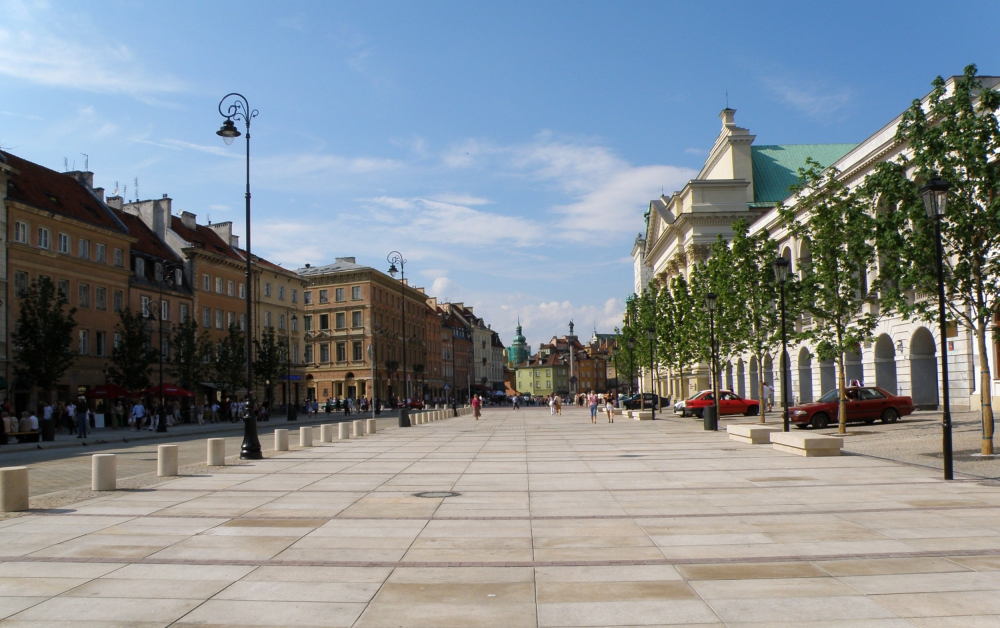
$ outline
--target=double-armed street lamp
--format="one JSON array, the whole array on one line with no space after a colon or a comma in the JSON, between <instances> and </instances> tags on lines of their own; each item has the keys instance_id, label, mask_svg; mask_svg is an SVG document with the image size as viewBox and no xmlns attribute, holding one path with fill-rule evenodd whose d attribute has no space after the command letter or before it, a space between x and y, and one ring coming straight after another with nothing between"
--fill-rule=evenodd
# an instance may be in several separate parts
<instances>
[{"instance_id":1,"label":"double-armed street lamp","mask_svg":"<svg viewBox=\"0 0 1000 628\"><path fill-rule=\"evenodd\" d=\"M253 347L252 296L251 215L250 169L250 122L259 112L255 109L251 109L246 98L239 93L229 93L219 102L219 113L226 119L217 133L227 145L232 145L235 139L242 135L233 121L241 121L245 123L246 151L245 233L246 269L246 345L247 387L246 410L244 420L244 436L240 455L240 459L262 459L263 457L257 431L256 417L252 407L253 375ZM223 107L228 100L229 104L225 109Z\"/></svg>"},{"instance_id":2,"label":"double-armed street lamp","mask_svg":"<svg viewBox=\"0 0 1000 628\"><path fill-rule=\"evenodd\" d=\"M406 372L407 342L405 296L405 265L406 261L398 251L393 251L386 257L390 264L388 272L392 278L396 278L397 272L400 276L400 282L402 329L401 337L403 342L402 351L402 377L403 401L402 406L399 410L398 421L399 427L410 427L408 415L408 409ZM398 262L399 268L395 267Z\"/></svg>"},{"instance_id":3,"label":"double-armed street lamp","mask_svg":"<svg viewBox=\"0 0 1000 628\"><path fill-rule=\"evenodd\" d=\"M790 368L787 347L785 289L785 284L788 278L790 263L785 257L781 256L774 261L772 266L780 289L780 308L781 322L782 356L781 368L782 380L783 431L787 433L790 429L789 416L789 406L788 391L790 387Z\"/></svg>"},{"instance_id":4,"label":"double-armed street lamp","mask_svg":"<svg viewBox=\"0 0 1000 628\"><path fill-rule=\"evenodd\" d=\"M940 340L941 350L942 394L942 438L943 472L944 480L953 480L952 424L951 420L947 352L947 331L943 259L943 247L941 229L941 222L945 214L949 191L952 185L935 173L931 179L919 189L928 217L935 222L936 264L938 287Z\"/></svg>"},{"instance_id":5,"label":"double-armed street lamp","mask_svg":"<svg viewBox=\"0 0 1000 628\"><path fill-rule=\"evenodd\" d=\"M710 331L711 374L712 380L712 388L714 416L710 423L706 422L704 429L718 431L719 409L719 393L717 383L718 366L717 361L715 331L714 316L717 306L717 294L710 292L705 295L705 307L709 315Z\"/></svg>"},{"instance_id":6,"label":"double-armed street lamp","mask_svg":"<svg viewBox=\"0 0 1000 628\"><path fill-rule=\"evenodd\" d=\"M633 384L635 377L635 349L636 343L634 338L631 337L627 339L627 345L629 349L630 357L630 363L629 394L630 396L634 395Z\"/></svg>"},{"instance_id":7,"label":"double-armed street lamp","mask_svg":"<svg viewBox=\"0 0 1000 628\"><path fill-rule=\"evenodd\" d=\"M649 342L650 360L651 390L653 391L652 412L652 419L655 420L655 414L659 399L659 396L655 384L654 357L654 348L656 336L656 331L654 326L650 326L646 328L647 338Z\"/></svg>"}]
</instances>

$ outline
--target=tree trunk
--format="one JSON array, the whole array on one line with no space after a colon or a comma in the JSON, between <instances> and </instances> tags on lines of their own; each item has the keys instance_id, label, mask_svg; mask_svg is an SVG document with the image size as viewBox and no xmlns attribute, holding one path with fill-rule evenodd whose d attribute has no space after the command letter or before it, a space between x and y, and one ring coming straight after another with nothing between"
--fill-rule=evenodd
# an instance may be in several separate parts
<instances>
[{"instance_id":1,"label":"tree trunk","mask_svg":"<svg viewBox=\"0 0 1000 628\"><path fill-rule=\"evenodd\" d=\"M986 333L985 326L981 322L976 329L976 335L980 366L980 389L982 416L982 430L981 455L993 455L994 451L993 444L994 420L991 402L991 381L986 342ZM945 381L942 385L948 385Z\"/></svg>"},{"instance_id":2,"label":"tree trunk","mask_svg":"<svg viewBox=\"0 0 1000 628\"><path fill-rule=\"evenodd\" d=\"M764 425L765 421L767 402L764 396L764 379L763 362L761 356L757 356L758 386L759 414L760 418L759 422Z\"/></svg>"},{"instance_id":3,"label":"tree trunk","mask_svg":"<svg viewBox=\"0 0 1000 628\"><path fill-rule=\"evenodd\" d=\"M838 378L839 400L838 409L838 434L846 434L847 405L846 396L846 381L844 353L838 353L838 365L839 369Z\"/></svg>"}]
</instances>

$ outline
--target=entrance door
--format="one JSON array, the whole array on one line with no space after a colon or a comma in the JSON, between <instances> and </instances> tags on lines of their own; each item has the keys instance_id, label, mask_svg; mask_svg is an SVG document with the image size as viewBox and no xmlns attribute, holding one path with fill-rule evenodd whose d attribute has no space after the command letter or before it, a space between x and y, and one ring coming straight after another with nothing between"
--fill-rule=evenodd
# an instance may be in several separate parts
<instances>
[{"instance_id":1,"label":"entrance door","mask_svg":"<svg viewBox=\"0 0 1000 628\"><path fill-rule=\"evenodd\" d=\"M352 385L348 385L350 386L347 386L347 397L350 398L355 399L357 398L356 393L356 386Z\"/></svg>"}]
</instances>

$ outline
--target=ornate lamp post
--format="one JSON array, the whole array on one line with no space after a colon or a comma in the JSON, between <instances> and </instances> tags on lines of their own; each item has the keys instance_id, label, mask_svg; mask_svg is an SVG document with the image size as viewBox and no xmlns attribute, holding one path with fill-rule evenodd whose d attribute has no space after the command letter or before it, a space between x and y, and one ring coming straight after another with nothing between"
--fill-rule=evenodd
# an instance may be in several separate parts
<instances>
[{"instance_id":1,"label":"ornate lamp post","mask_svg":"<svg viewBox=\"0 0 1000 628\"><path fill-rule=\"evenodd\" d=\"M705 307L709 314L711 353L711 372L713 397L714 417L710 424L704 426L706 430L718 430L719 406L717 379L718 365L717 366L716 343L714 329L714 316L717 306L717 294L709 292L705 297Z\"/></svg>"},{"instance_id":2,"label":"ornate lamp post","mask_svg":"<svg viewBox=\"0 0 1000 628\"><path fill-rule=\"evenodd\" d=\"M405 296L405 265L406 261L398 251L392 251L386 258L390 263L389 274L394 279L399 272L400 276L400 283L402 327L401 337L403 342L402 353L402 374L403 404L399 411L398 423L399 427L410 427L408 415L408 405L407 400L408 396L406 376L406 364L407 342ZM399 269L395 266L399 263Z\"/></svg>"},{"instance_id":3,"label":"ornate lamp post","mask_svg":"<svg viewBox=\"0 0 1000 628\"><path fill-rule=\"evenodd\" d=\"M263 459L262 453L257 431L257 423L255 413L252 408L253 368L252 274L251 235L250 151L250 124L252 119L258 115L258 110L250 108L246 98L239 93L229 93L219 102L219 113L226 119L217 133L227 145L231 145L235 139L241 136L241 132L236 128L234 121L241 121L245 123L246 151L246 184L245 201L246 241L245 245L246 257L246 329L247 393L244 423L244 436L240 455L240 459ZM224 111L223 106L228 100L231 102Z\"/></svg>"},{"instance_id":4,"label":"ornate lamp post","mask_svg":"<svg viewBox=\"0 0 1000 628\"><path fill-rule=\"evenodd\" d=\"M781 369L782 379L783 431L788 432L790 428L789 419L789 401L787 392L790 388L790 367L787 350L786 314L785 297L785 284L788 277L790 261L783 257L779 257L772 264L775 275L779 284L780 292L781 331L782 341L782 358Z\"/></svg>"},{"instance_id":5,"label":"ornate lamp post","mask_svg":"<svg viewBox=\"0 0 1000 628\"><path fill-rule=\"evenodd\" d=\"M167 432L165 403L163 385L163 339L162 310L153 314L157 308L162 308L162 299L155 308L151 307L147 314L148 320L157 322L159 346L158 348L159 378L159 410L157 413L157 432Z\"/></svg>"},{"instance_id":6,"label":"ornate lamp post","mask_svg":"<svg viewBox=\"0 0 1000 628\"><path fill-rule=\"evenodd\" d=\"M943 474L945 480L953 480L953 455L947 353L945 295L943 263L943 246L941 232L941 222L945 214L948 196L951 184L936 173L919 191L927 214L935 223L936 259L939 305L939 329L941 349L942 397L942 436Z\"/></svg>"},{"instance_id":7,"label":"ornate lamp post","mask_svg":"<svg viewBox=\"0 0 1000 628\"><path fill-rule=\"evenodd\" d=\"M291 340L290 335L291 329L297 321L297 315L293 314L289 318L289 323L286 329L286 371L285 394L286 415L287 421L295 421L297 418L297 410L296 405L291 396L292 387L291 372Z\"/></svg>"},{"instance_id":8,"label":"ornate lamp post","mask_svg":"<svg viewBox=\"0 0 1000 628\"><path fill-rule=\"evenodd\" d=\"M653 392L652 415L652 419L655 420L655 414L659 399L659 396L655 386L654 355L654 348L656 336L656 332L655 327L651 326L646 328L647 338L649 342L650 356L651 389Z\"/></svg>"},{"instance_id":9,"label":"ornate lamp post","mask_svg":"<svg viewBox=\"0 0 1000 628\"><path fill-rule=\"evenodd\" d=\"M635 357L634 352L636 344L634 338L629 338L627 341L627 345L629 349L630 357L630 365L629 394L630 396L634 395L633 387L633 383L635 375Z\"/></svg>"}]
</instances>

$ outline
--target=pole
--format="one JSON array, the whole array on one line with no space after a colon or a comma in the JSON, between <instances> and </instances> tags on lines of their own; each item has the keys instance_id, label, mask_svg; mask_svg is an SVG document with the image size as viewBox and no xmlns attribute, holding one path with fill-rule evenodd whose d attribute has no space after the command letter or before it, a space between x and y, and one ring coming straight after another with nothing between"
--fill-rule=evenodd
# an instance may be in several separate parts
<instances>
[{"instance_id":1,"label":"pole","mask_svg":"<svg viewBox=\"0 0 1000 628\"><path fill-rule=\"evenodd\" d=\"M719 409L719 405L717 381L717 373L718 369L716 349L716 342L714 332L714 311L709 310L710 324L711 361L712 379L713 403L715 414L715 418L713 422L713 430L718 431Z\"/></svg>"},{"instance_id":2,"label":"pole","mask_svg":"<svg viewBox=\"0 0 1000 628\"><path fill-rule=\"evenodd\" d=\"M780 290L781 323L782 339L782 393L783 415L783 432L790 432L788 389L790 385L790 367L787 350L786 312L785 297L785 281L780 281Z\"/></svg>"},{"instance_id":3,"label":"pole","mask_svg":"<svg viewBox=\"0 0 1000 628\"><path fill-rule=\"evenodd\" d=\"M651 382L651 388L653 392L652 413L652 420L655 420L656 407L658 404L658 394L654 385L652 385L654 376L654 346L655 340L650 340L650 360Z\"/></svg>"},{"instance_id":4,"label":"pole","mask_svg":"<svg viewBox=\"0 0 1000 628\"><path fill-rule=\"evenodd\" d=\"M944 278L943 271L943 248L941 232L941 218L939 214L935 220L936 252L936 259L938 286L940 339L941 349L942 395L942 442L943 464L943 476L945 480L954 480L953 466L952 424L951 420L947 352L947 339Z\"/></svg>"},{"instance_id":5,"label":"pole","mask_svg":"<svg viewBox=\"0 0 1000 628\"><path fill-rule=\"evenodd\" d=\"M167 432L165 412L165 405L163 385L163 329L161 317L162 317L162 297L159 304L160 312L160 316L157 317L159 341L160 345L158 353L159 355L159 381L160 411L158 414L158 419L157 432Z\"/></svg>"}]
</instances>

